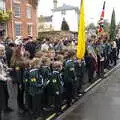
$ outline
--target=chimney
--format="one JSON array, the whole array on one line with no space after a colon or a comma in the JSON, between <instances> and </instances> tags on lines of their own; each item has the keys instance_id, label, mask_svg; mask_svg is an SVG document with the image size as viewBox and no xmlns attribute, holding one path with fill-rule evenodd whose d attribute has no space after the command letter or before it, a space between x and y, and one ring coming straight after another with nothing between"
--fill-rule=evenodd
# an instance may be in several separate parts
<instances>
[{"instance_id":1,"label":"chimney","mask_svg":"<svg viewBox=\"0 0 120 120\"><path fill-rule=\"evenodd\" d=\"M53 0L54 8L55 10L57 7L57 0Z\"/></svg>"}]
</instances>

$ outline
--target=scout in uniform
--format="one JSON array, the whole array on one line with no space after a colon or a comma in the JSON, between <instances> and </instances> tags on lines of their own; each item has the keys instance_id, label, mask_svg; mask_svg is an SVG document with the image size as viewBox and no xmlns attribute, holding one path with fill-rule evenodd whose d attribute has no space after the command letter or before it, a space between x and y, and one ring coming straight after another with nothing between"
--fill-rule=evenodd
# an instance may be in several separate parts
<instances>
[{"instance_id":1,"label":"scout in uniform","mask_svg":"<svg viewBox=\"0 0 120 120\"><path fill-rule=\"evenodd\" d=\"M92 83L94 78L94 74L97 70L97 56L95 50L93 46L93 40L89 40L86 52L85 56L85 60L88 73L88 78L90 83Z\"/></svg>"},{"instance_id":2,"label":"scout in uniform","mask_svg":"<svg viewBox=\"0 0 120 120\"><path fill-rule=\"evenodd\" d=\"M63 70L64 80L65 94L67 101L67 105L70 106L70 104L71 104L74 93L74 89L75 75L75 68L73 58L74 55L72 51L67 51L69 52L66 51L65 55L65 59L66 59L64 63L64 72Z\"/></svg>"},{"instance_id":3,"label":"scout in uniform","mask_svg":"<svg viewBox=\"0 0 120 120\"><path fill-rule=\"evenodd\" d=\"M104 63L105 59L104 52L104 46L103 41L100 37L99 39L96 47L97 52L98 64L98 77L103 77L104 75Z\"/></svg>"},{"instance_id":4,"label":"scout in uniform","mask_svg":"<svg viewBox=\"0 0 120 120\"><path fill-rule=\"evenodd\" d=\"M49 110L49 104L50 100L49 102L49 97L51 93L51 91L49 91L49 85L51 74L50 64L51 64L50 58L46 57L43 56L41 59L41 66L39 70L40 71L40 75L42 75L43 79L43 85L44 89L43 96L43 101L42 99L43 103L43 109L46 110L44 111Z\"/></svg>"},{"instance_id":5,"label":"scout in uniform","mask_svg":"<svg viewBox=\"0 0 120 120\"><path fill-rule=\"evenodd\" d=\"M61 110L62 97L63 89L63 82L61 74L61 72L63 65L61 61L55 61L52 65L53 70L51 74L51 77L50 81L49 86L51 86L50 90L52 91L51 97L53 97L53 100L56 112L60 112Z\"/></svg>"},{"instance_id":6,"label":"scout in uniform","mask_svg":"<svg viewBox=\"0 0 120 120\"><path fill-rule=\"evenodd\" d=\"M39 73L39 68L41 64L41 63L40 59L36 58L32 58L34 59L30 61L30 69L27 71L26 72L24 75L25 86L26 90L25 88L26 92L26 100L28 108L30 111L30 112L34 113L34 117L38 117L35 115L38 115L40 113L41 109L41 98L42 100L41 96L43 91L43 79L41 75Z\"/></svg>"},{"instance_id":7,"label":"scout in uniform","mask_svg":"<svg viewBox=\"0 0 120 120\"><path fill-rule=\"evenodd\" d=\"M82 88L83 78L84 72L83 74L82 67L82 61L80 60L75 60L75 71L77 79L77 84L78 82L77 87L77 93L80 93Z\"/></svg>"}]
</instances>

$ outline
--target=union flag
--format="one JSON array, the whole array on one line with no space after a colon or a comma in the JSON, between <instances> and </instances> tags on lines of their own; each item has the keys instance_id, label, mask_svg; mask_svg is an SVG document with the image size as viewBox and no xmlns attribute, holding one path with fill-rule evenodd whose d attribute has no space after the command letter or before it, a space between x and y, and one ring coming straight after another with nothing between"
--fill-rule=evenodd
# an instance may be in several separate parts
<instances>
[{"instance_id":1,"label":"union flag","mask_svg":"<svg viewBox=\"0 0 120 120\"><path fill-rule=\"evenodd\" d=\"M100 18L99 22L98 23L99 26L98 31L99 33L104 31L103 26L104 28L104 20L105 10L105 6L106 2L104 1L102 12Z\"/></svg>"}]
</instances>

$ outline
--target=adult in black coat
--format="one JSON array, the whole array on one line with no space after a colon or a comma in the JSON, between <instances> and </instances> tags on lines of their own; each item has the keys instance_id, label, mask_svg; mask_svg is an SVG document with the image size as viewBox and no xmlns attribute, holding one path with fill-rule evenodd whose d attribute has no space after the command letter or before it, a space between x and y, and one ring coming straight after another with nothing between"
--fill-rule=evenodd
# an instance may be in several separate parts
<instances>
[{"instance_id":1,"label":"adult in black coat","mask_svg":"<svg viewBox=\"0 0 120 120\"><path fill-rule=\"evenodd\" d=\"M0 120L1 120L1 111L6 110L8 110L8 101L9 95L8 94L7 83L8 79L6 71L7 68L3 61L3 59L2 59L4 55L5 49L5 47L4 46L0 44Z\"/></svg>"},{"instance_id":2,"label":"adult in black coat","mask_svg":"<svg viewBox=\"0 0 120 120\"><path fill-rule=\"evenodd\" d=\"M24 46L26 51L28 51L30 54L30 59L32 59L34 57L36 49L36 45L35 42L31 41L29 42Z\"/></svg>"},{"instance_id":3,"label":"adult in black coat","mask_svg":"<svg viewBox=\"0 0 120 120\"><path fill-rule=\"evenodd\" d=\"M120 39L116 39L117 49L117 58L119 58L119 54L120 46Z\"/></svg>"},{"instance_id":4,"label":"adult in black coat","mask_svg":"<svg viewBox=\"0 0 120 120\"><path fill-rule=\"evenodd\" d=\"M6 59L8 67L10 67L10 63L13 52L13 49L11 49L15 46L13 45L15 44L11 43L7 46L6 46L5 50L6 48Z\"/></svg>"}]
</instances>

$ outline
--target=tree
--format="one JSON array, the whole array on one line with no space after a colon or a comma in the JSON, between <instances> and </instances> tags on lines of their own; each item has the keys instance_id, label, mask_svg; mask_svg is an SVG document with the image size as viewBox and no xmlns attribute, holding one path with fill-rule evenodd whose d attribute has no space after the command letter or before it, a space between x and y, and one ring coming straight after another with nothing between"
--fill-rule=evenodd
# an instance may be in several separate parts
<instances>
[{"instance_id":1,"label":"tree","mask_svg":"<svg viewBox=\"0 0 120 120\"><path fill-rule=\"evenodd\" d=\"M11 11L7 10L9 11L6 11L0 10L0 23L4 23L8 22L11 18Z\"/></svg>"},{"instance_id":2,"label":"tree","mask_svg":"<svg viewBox=\"0 0 120 120\"><path fill-rule=\"evenodd\" d=\"M116 27L115 14L115 10L113 9L111 20L110 31L110 40L115 40L116 36Z\"/></svg>"},{"instance_id":3,"label":"tree","mask_svg":"<svg viewBox=\"0 0 120 120\"><path fill-rule=\"evenodd\" d=\"M69 26L64 17L63 19L61 27L61 30L65 31L69 31Z\"/></svg>"},{"instance_id":4,"label":"tree","mask_svg":"<svg viewBox=\"0 0 120 120\"><path fill-rule=\"evenodd\" d=\"M96 29L96 27L94 23L90 23L87 28L88 30L91 29Z\"/></svg>"},{"instance_id":5,"label":"tree","mask_svg":"<svg viewBox=\"0 0 120 120\"><path fill-rule=\"evenodd\" d=\"M104 27L103 25L104 31L105 32L109 33L110 29L110 24L106 18L104 21Z\"/></svg>"}]
</instances>

